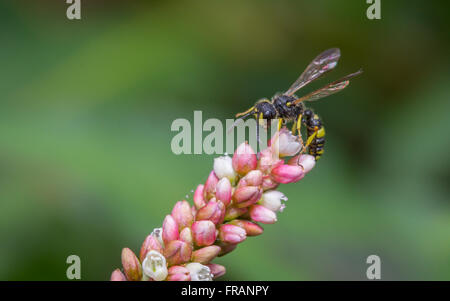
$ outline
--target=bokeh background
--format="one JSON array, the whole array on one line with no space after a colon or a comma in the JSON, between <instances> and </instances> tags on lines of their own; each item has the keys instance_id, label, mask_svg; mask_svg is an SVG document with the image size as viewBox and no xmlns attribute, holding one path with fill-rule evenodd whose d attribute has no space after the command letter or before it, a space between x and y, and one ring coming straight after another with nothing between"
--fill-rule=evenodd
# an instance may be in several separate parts
<instances>
[{"instance_id":1,"label":"bokeh background","mask_svg":"<svg viewBox=\"0 0 450 301\"><path fill-rule=\"evenodd\" d=\"M211 168L214 155L174 155L170 149L172 121L177 118L193 119L193 110L203 110L203 118L229 118L249 107L256 100L286 89L298 76L314 56L330 47L341 47L342 55L338 68L324 79L305 88L305 93L362 67L366 72L341 93L311 105L325 121L328 140L325 154L315 169L298 184L282 187L289 201L277 224L265 227L265 235L247 240L234 252L215 261L229 268L224 280L366 280L366 258L373 253L381 257L383 280L450 280L450 148L448 115L450 111L448 1L382 1L382 20L372 22L366 18L367 1L207 0L171 1L82 1L82 21L69 21L64 14L68 5L62 0L43 1L1 0L0 5L0 280L66 280L67 255L80 255L82 280L108 280L112 270L120 266L121 249L127 246L138 252L143 239L153 228L158 227L175 202L184 198L198 184L204 182Z\"/></svg>"}]
</instances>

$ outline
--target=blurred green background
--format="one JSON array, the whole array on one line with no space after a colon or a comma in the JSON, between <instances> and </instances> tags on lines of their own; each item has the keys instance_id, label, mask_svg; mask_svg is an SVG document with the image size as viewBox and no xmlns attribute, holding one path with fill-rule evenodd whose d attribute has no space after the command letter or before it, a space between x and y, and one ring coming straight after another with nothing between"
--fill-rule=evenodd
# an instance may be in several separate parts
<instances>
[{"instance_id":1,"label":"blurred green background","mask_svg":"<svg viewBox=\"0 0 450 301\"><path fill-rule=\"evenodd\" d=\"M366 280L366 257L372 254L381 256L383 280L450 280L450 161L447 156L450 150L448 114L450 110L449 2L382 1L382 20L372 22L366 18L367 1L298 1L238 0L140 1L82 1L82 21L69 21L65 15L68 5L62 0L43 1L1 0L0 7L0 280L66 280L66 257L73 254L81 256L82 280L108 280L112 270L120 266L121 249L127 246L138 252L143 239L153 228L158 227L175 202L184 198L196 185L205 181L215 156L201 155L174 155L170 149L172 121L177 118L193 119L193 110L203 110L203 118L231 118L258 100L288 88L315 55L328 48L339 47L343 53L338 68L324 79L305 88L306 93L361 67L366 71L343 92L311 105L324 119L328 137L325 155L314 170L301 182L280 188L289 198L286 210L280 214L278 224L266 226L264 236L249 239L234 252L215 261L227 266L226 280Z\"/></svg>"}]
</instances>

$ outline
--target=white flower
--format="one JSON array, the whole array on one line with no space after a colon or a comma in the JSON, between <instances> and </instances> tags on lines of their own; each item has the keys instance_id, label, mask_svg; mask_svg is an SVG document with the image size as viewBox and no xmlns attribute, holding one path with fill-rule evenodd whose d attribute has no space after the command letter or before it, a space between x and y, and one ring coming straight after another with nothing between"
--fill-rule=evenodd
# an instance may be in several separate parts
<instances>
[{"instance_id":1,"label":"white flower","mask_svg":"<svg viewBox=\"0 0 450 301\"><path fill-rule=\"evenodd\" d=\"M305 173L307 173L312 170L312 169L315 165L316 162L314 156L303 154L305 155L301 155L298 160L298 164L303 168Z\"/></svg>"},{"instance_id":2,"label":"white flower","mask_svg":"<svg viewBox=\"0 0 450 301\"><path fill-rule=\"evenodd\" d=\"M283 201L287 201L287 197L282 193L281 192L276 190L275 190L264 192L261 199L259 203L268 209L272 210L274 212L281 211L283 210L285 206L280 202Z\"/></svg>"},{"instance_id":3,"label":"white flower","mask_svg":"<svg viewBox=\"0 0 450 301\"><path fill-rule=\"evenodd\" d=\"M164 243L162 237L162 228L155 228L151 233L151 235L155 237L160 243L162 247L164 247Z\"/></svg>"},{"instance_id":4,"label":"white flower","mask_svg":"<svg viewBox=\"0 0 450 301\"><path fill-rule=\"evenodd\" d=\"M189 271L190 273L191 281L212 281L212 275L209 267L206 266L199 263L193 262L194 263L190 263L185 266Z\"/></svg>"},{"instance_id":5,"label":"white flower","mask_svg":"<svg viewBox=\"0 0 450 301\"><path fill-rule=\"evenodd\" d=\"M285 128L283 128L279 131L278 135L274 136L273 146L272 147L278 148L279 157L293 156L297 154L301 149L303 144L299 141L298 137L293 135L290 131Z\"/></svg>"},{"instance_id":6,"label":"white flower","mask_svg":"<svg viewBox=\"0 0 450 301\"><path fill-rule=\"evenodd\" d=\"M214 172L219 179L221 179L225 177L229 179L232 183L234 181L236 177L236 173L233 168L232 163L232 158L228 156L220 156L222 157L215 158L214 161Z\"/></svg>"},{"instance_id":7,"label":"white flower","mask_svg":"<svg viewBox=\"0 0 450 301\"><path fill-rule=\"evenodd\" d=\"M161 254L154 250L150 250L152 251L148 252L142 264L144 274L149 277L157 281L165 280L168 275L168 271L165 257Z\"/></svg>"}]
</instances>

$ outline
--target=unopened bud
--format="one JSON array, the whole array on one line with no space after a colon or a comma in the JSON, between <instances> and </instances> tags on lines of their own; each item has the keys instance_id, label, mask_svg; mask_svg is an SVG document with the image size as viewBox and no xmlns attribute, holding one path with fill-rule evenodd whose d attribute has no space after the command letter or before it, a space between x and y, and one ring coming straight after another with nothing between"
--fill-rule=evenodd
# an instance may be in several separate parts
<instances>
[{"instance_id":1,"label":"unopened bud","mask_svg":"<svg viewBox=\"0 0 450 301\"><path fill-rule=\"evenodd\" d=\"M222 222L225 215L225 205L220 201L216 201L215 199L211 199L206 205L198 210L196 215L196 219L197 221L202 220L209 220L213 222L214 224L218 224Z\"/></svg>"},{"instance_id":2,"label":"unopened bud","mask_svg":"<svg viewBox=\"0 0 450 301\"><path fill-rule=\"evenodd\" d=\"M271 210L261 205L252 205L249 211L251 219L257 222L260 222L266 224L272 224L276 222L277 221L276 214Z\"/></svg>"},{"instance_id":3,"label":"unopened bud","mask_svg":"<svg viewBox=\"0 0 450 301\"><path fill-rule=\"evenodd\" d=\"M264 191L269 190L276 189L279 185L279 183L273 180L270 176L271 175L267 175L263 177L262 187Z\"/></svg>"},{"instance_id":4,"label":"unopened bud","mask_svg":"<svg viewBox=\"0 0 450 301\"><path fill-rule=\"evenodd\" d=\"M273 180L279 183L285 184L292 183L296 182L303 178L305 173L304 172L302 167L301 166L297 166L285 164L282 164L272 169L271 174Z\"/></svg>"},{"instance_id":5,"label":"unopened bud","mask_svg":"<svg viewBox=\"0 0 450 301\"><path fill-rule=\"evenodd\" d=\"M137 281L141 280L142 276L142 270L141 265L138 259L134 253L128 248L124 248L122 251L122 257L121 255L123 270L124 268L124 273L129 281Z\"/></svg>"},{"instance_id":6,"label":"unopened bud","mask_svg":"<svg viewBox=\"0 0 450 301\"><path fill-rule=\"evenodd\" d=\"M216 186L216 199L220 201L226 206L230 203L232 194L232 187L229 179L225 177L220 180Z\"/></svg>"},{"instance_id":7,"label":"unopened bud","mask_svg":"<svg viewBox=\"0 0 450 301\"><path fill-rule=\"evenodd\" d=\"M189 281L191 280L190 273L188 269L182 266L173 266L168 269L168 271L169 275L167 280L170 281Z\"/></svg>"},{"instance_id":8,"label":"unopened bud","mask_svg":"<svg viewBox=\"0 0 450 301\"><path fill-rule=\"evenodd\" d=\"M262 190L258 187L252 186L246 186L238 188L237 188L234 193L233 198L235 206L240 208L245 207L246 207L255 203L259 200L262 194Z\"/></svg>"},{"instance_id":9,"label":"unopened bud","mask_svg":"<svg viewBox=\"0 0 450 301\"><path fill-rule=\"evenodd\" d=\"M260 226L256 224L246 220L236 220L238 219L231 221L230 224L241 227L242 228L245 230L247 236L255 236L259 235L263 233L263 228Z\"/></svg>"},{"instance_id":10,"label":"unopened bud","mask_svg":"<svg viewBox=\"0 0 450 301\"><path fill-rule=\"evenodd\" d=\"M220 227L219 232L219 236L220 240L226 243L236 244L241 242L245 240L246 238L246 231L242 228L241 227L230 224L225 224Z\"/></svg>"},{"instance_id":11,"label":"unopened bud","mask_svg":"<svg viewBox=\"0 0 450 301\"><path fill-rule=\"evenodd\" d=\"M180 237L179 235L180 240L181 240L189 244L191 244L193 243L193 239L191 229L187 227L180 232Z\"/></svg>"},{"instance_id":12,"label":"unopened bud","mask_svg":"<svg viewBox=\"0 0 450 301\"><path fill-rule=\"evenodd\" d=\"M224 266L217 264L210 264L206 265L210 268L211 274L212 274L214 279L220 277L226 273L226 268Z\"/></svg>"},{"instance_id":13,"label":"unopened bud","mask_svg":"<svg viewBox=\"0 0 450 301\"><path fill-rule=\"evenodd\" d=\"M117 269L113 271L111 275L110 281L127 281L127 279L125 275L119 270L121 269Z\"/></svg>"},{"instance_id":14,"label":"unopened bud","mask_svg":"<svg viewBox=\"0 0 450 301\"><path fill-rule=\"evenodd\" d=\"M171 241L165 248L164 251L164 255L169 265L175 265L184 263L190 260L190 259L192 252L192 248L190 245L183 241L177 240L173 240L175 241Z\"/></svg>"},{"instance_id":15,"label":"unopened bud","mask_svg":"<svg viewBox=\"0 0 450 301\"><path fill-rule=\"evenodd\" d=\"M174 219L178 225L178 226L180 230L191 225L194 219L193 214L192 216L191 208L188 202L186 201L180 201L175 204L171 214Z\"/></svg>"},{"instance_id":16,"label":"unopened bud","mask_svg":"<svg viewBox=\"0 0 450 301\"><path fill-rule=\"evenodd\" d=\"M165 244L166 246L170 241L177 240L179 237L178 226L176 221L175 220L171 215L167 215L164 220L163 225L162 237Z\"/></svg>"},{"instance_id":17,"label":"unopened bud","mask_svg":"<svg viewBox=\"0 0 450 301\"><path fill-rule=\"evenodd\" d=\"M237 244L233 244L221 242L218 244L221 248L221 250L217 257L219 257L223 256L235 250L237 246Z\"/></svg>"},{"instance_id":18,"label":"unopened bud","mask_svg":"<svg viewBox=\"0 0 450 301\"><path fill-rule=\"evenodd\" d=\"M140 252L140 260L142 261L145 259L146 255L150 250L154 250L160 252L161 254L162 250L162 247L159 241L154 235L151 234L147 236L142 245Z\"/></svg>"},{"instance_id":19,"label":"unopened bud","mask_svg":"<svg viewBox=\"0 0 450 301\"><path fill-rule=\"evenodd\" d=\"M279 160L278 153L273 151L272 148L268 148L260 152L260 158L258 164L258 169L265 173L269 172L270 170L271 169L279 165L283 164L283 160Z\"/></svg>"},{"instance_id":20,"label":"unopened bud","mask_svg":"<svg viewBox=\"0 0 450 301\"><path fill-rule=\"evenodd\" d=\"M205 204L209 199L210 199L215 196L215 192L216 186L219 180L214 171L214 170L209 174L208 178L205 183L203 190L203 196ZM202 207L197 207L197 209L201 208Z\"/></svg>"},{"instance_id":21,"label":"unopened bud","mask_svg":"<svg viewBox=\"0 0 450 301\"><path fill-rule=\"evenodd\" d=\"M259 186L262 184L263 180L263 173L259 170L253 170L248 173L241 179L240 180L237 187L239 188L245 186Z\"/></svg>"},{"instance_id":22,"label":"unopened bud","mask_svg":"<svg viewBox=\"0 0 450 301\"><path fill-rule=\"evenodd\" d=\"M204 185L198 185L194 193L193 199L195 207L196 208L198 209L204 206L206 203L204 200Z\"/></svg>"},{"instance_id":23,"label":"unopened bud","mask_svg":"<svg viewBox=\"0 0 450 301\"><path fill-rule=\"evenodd\" d=\"M211 246L204 247L193 252L192 257L192 261L204 264L208 263L216 257L219 253L221 249L220 247L215 245L211 245Z\"/></svg>"},{"instance_id":24,"label":"unopened bud","mask_svg":"<svg viewBox=\"0 0 450 301\"><path fill-rule=\"evenodd\" d=\"M197 246L208 246L214 243L216 239L216 229L214 223L208 220L204 220L202 221L197 221L192 224L191 228L193 236L194 241Z\"/></svg>"},{"instance_id":25,"label":"unopened bud","mask_svg":"<svg viewBox=\"0 0 450 301\"><path fill-rule=\"evenodd\" d=\"M238 208L233 206L229 206L231 207L228 207L225 214L224 221L230 221L246 213L249 210L246 208Z\"/></svg>"},{"instance_id":26,"label":"unopened bud","mask_svg":"<svg viewBox=\"0 0 450 301\"><path fill-rule=\"evenodd\" d=\"M240 145L236 150L233 156L232 165L235 171L240 175L244 175L252 170L256 169L257 165L257 158L255 153L248 143L246 142Z\"/></svg>"}]
</instances>

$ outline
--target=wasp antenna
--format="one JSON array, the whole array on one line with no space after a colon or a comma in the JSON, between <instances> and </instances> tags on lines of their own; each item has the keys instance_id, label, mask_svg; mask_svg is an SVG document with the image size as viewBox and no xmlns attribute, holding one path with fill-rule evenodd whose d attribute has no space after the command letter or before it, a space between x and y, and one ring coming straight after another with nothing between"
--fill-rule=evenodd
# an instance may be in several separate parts
<instances>
[{"instance_id":1,"label":"wasp antenna","mask_svg":"<svg viewBox=\"0 0 450 301\"><path fill-rule=\"evenodd\" d=\"M227 133L231 132L240 120L242 120L247 117L253 114L254 114L254 110L251 111L243 115L238 117L233 124L227 131Z\"/></svg>"}]
</instances>

